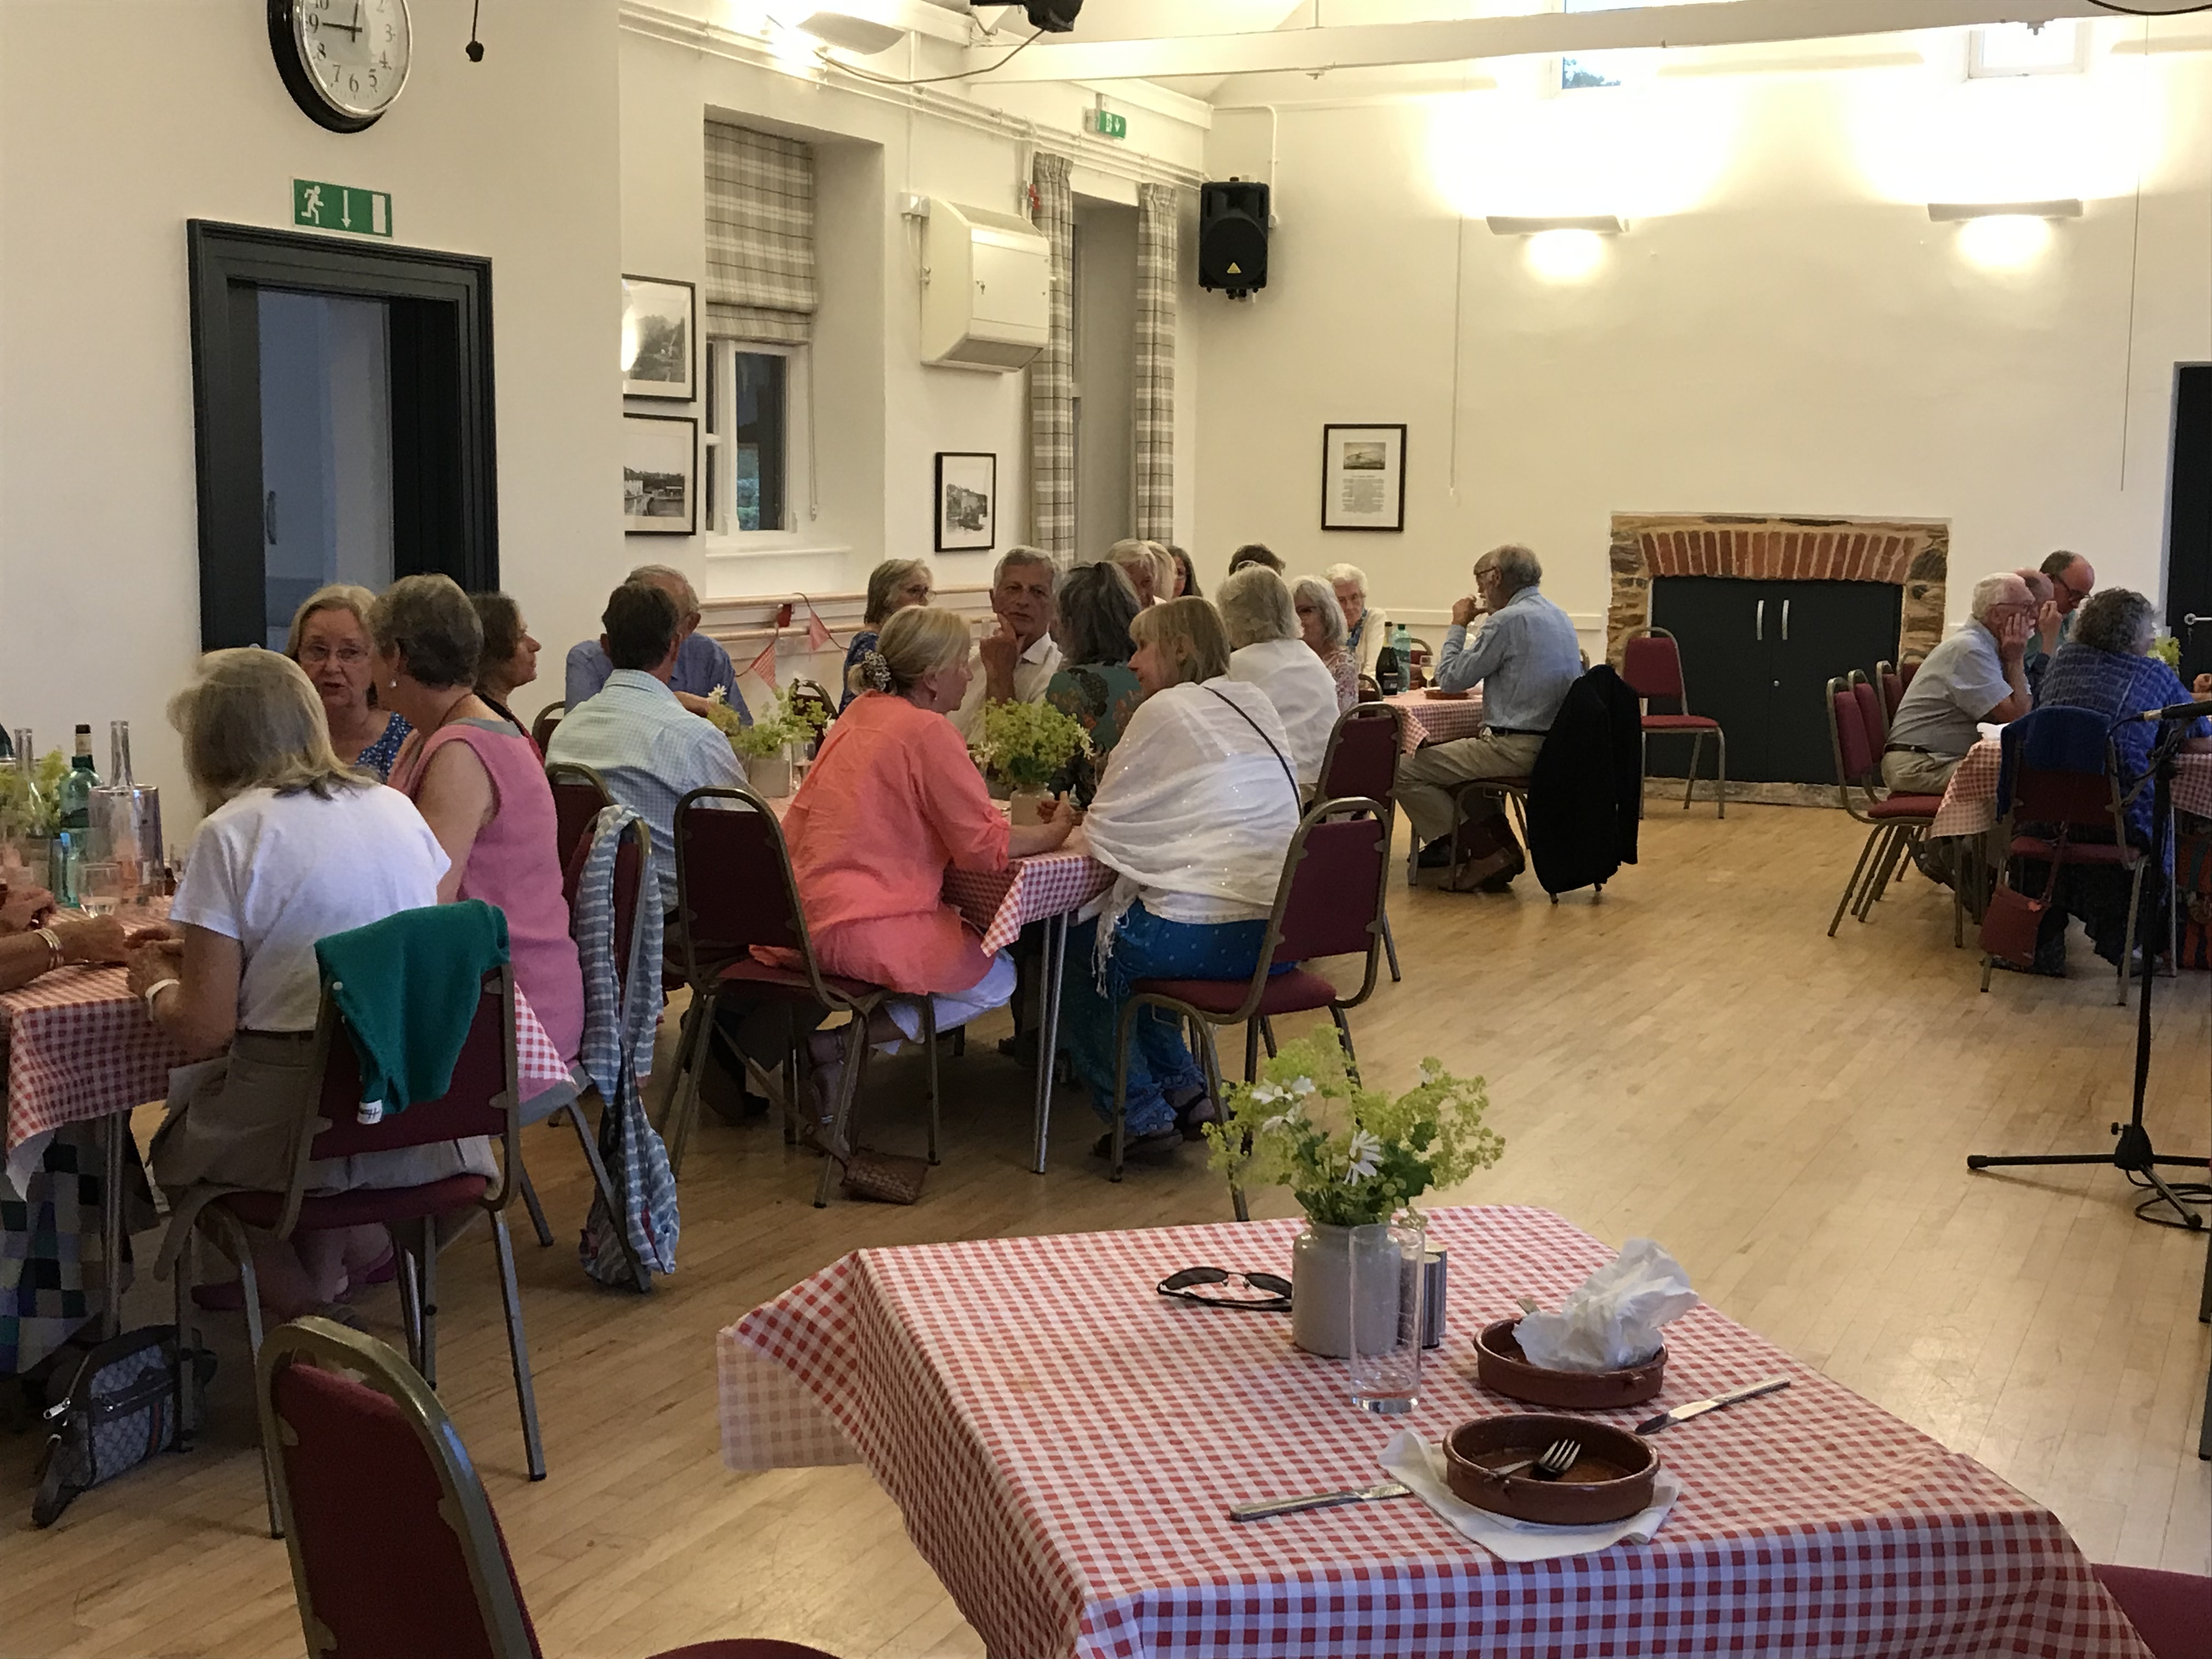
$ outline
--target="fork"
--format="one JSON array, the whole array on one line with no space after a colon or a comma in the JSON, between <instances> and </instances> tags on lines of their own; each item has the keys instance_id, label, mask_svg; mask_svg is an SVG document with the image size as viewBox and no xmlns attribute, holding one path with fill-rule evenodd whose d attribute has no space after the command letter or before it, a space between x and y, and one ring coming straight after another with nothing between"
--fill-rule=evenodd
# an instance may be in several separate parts
<instances>
[{"instance_id":1,"label":"fork","mask_svg":"<svg viewBox=\"0 0 2212 1659\"><path fill-rule=\"evenodd\" d=\"M1548 1445L1539 1456L1491 1470L1493 1474L1503 1477L1533 1469L1539 1479L1557 1480L1573 1468L1583 1450L1578 1442L1564 1437Z\"/></svg>"}]
</instances>

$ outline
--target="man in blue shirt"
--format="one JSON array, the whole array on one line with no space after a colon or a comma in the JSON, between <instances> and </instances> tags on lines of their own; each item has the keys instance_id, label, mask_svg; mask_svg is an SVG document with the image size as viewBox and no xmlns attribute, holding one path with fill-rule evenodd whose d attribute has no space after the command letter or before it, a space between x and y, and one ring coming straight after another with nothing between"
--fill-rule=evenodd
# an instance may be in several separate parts
<instances>
[{"instance_id":1,"label":"man in blue shirt","mask_svg":"<svg viewBox=\"0 0 2212 1659\"><path fill-rule=\"evenodd\" d=\"M1436 684L1453 692L1482 685L1486 729L1481 736L1424 746L1401 763L1397 798L1422 848L1422 867L1444 867L1451 862L1451 786L1486 778L1526 778L1570 687L1583 671L1572 620L1540 591L1541 565L1526 546L1508 544L1484 554L1474 567L1479 594L1457 600L1439 655ZM1504 890L1525 862L1504 816L1502 798L1492 794L1488 814L1498 821L1484 827L1501 854L1498 868L1480 884L1486 890ZM1470 645L1467 629L1476 616L1487 614L1488 620Z\"/></svg>"},{"instance_id":2,"label":"man in blue shirt","mask_svg":"<svg viewBox=\"0 0 2212 1659\"><path fill-rule=\"evenodd\" d=\"M696 714L703 713L711 694L719 687L745 726L752 721L738 685L736 672L726 651L711 638L696 631L702 617L696 592L683 574L667 566L651 564L635 568L626 580L661 588L675 601L679 615L679 634L674 670L668 682L679 703ZM605 635L574 645L566 658L565 693L567 710L572 714L605 685L614 668Z\"/></svg>"}]
</instances>

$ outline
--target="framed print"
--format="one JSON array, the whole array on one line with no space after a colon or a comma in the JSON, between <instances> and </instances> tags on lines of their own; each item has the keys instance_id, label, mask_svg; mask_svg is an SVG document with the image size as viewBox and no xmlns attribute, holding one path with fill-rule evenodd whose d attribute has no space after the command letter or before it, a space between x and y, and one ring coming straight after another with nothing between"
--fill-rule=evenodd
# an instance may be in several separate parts
<instances>
[{"instance_id":1,"label":"framed print","mask_svg":"<svg viewBox=\"0 0 2212 1659\"><path fill-rule=\"evenodd\" d=\"M696 420L691 416L624 414L623 526L626 533L690 535L696 531L697 495Z\"/></svg>"},{"instance_id":2,"label":"framed print","mask_svg":"<svg viewBox=\"0 0 2212 1659\"><path fill-rule=\"evenodd\" d=\"M1399 532L1404 529L1406 424L1327 424L1324 428L1322 530Z\"/></svg>"},{"instance_id":3,"label":"framed print","mask_svg":"<svg viewBox=\"0 0 2212 1659\"><path fill-rule=\"evenodd\" d=\"M939 453L935 456L935 551L989 550L995 545L995 453Z\"/></svg>"},{"instance_id":4,"label":"framed print","mask_svg":"<svg viewBox=\"0 0 2212 1659\"><path fill-rule=\"evenodd\" d=\"M622 356L623 396L690 401L696 397L696 301L694 284L684 281L623 276Z\"/></svg>"}]
</instances>

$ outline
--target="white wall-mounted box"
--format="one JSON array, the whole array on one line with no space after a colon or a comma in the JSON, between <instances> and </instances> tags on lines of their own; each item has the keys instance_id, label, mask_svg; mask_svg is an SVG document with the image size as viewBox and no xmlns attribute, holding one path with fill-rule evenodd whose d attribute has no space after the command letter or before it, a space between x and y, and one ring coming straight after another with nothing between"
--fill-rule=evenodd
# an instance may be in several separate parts
<instances>
[{"instance_id":1,"label":"white wall-mounted box","mask_svg":"<svg viewBox=\"0 0 2212 1659\"><path fill-rule=\"evenodd\" d=\"M1049 246L1045 236L1022 217L936 199L925 222L921 349L925 362L942 366L1007 373L1026 367L1047 342L1049 311Z\"/></svg>"}]
</instances>

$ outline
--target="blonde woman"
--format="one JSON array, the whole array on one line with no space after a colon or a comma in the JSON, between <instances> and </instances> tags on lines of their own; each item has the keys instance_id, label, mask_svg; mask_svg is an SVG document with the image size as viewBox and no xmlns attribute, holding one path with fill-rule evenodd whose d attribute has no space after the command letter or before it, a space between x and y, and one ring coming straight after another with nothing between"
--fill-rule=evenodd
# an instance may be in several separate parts
<instances>
[{"instance_id":1,"label":"blonde woman","mask_svg":"<svg viewBox=\"0 0 2212 1659\"><path fill-rule=\"evenodd\" d=\"M447 856L408 799L343 765L331 744L317 689L289 658L246 647L211 653L168 711L182 738L185 769L206 813L193 839L169 920L175 938L132 951L128 981L163 1034L203 1061L173 1072L167 1115L151 1143L150 1164L173 1210L161 1262L165 1272L204 1202L224 1191L283 1189L291 1135L307 1094L320 990L314 947L319 939L436 902ZM283 1319L317 1309L389 1273L391 1249L380 1228L352 1228L258 1243L253 1254L264 1304ZM465 1173L495 1174L488 1143L480 1139L319 1163L310 1168L314 1192L416 1184ZM241 1291L236 1283L202 1287L204 1306L236 1305Z\"/></svg>"},{"instance_id":2,"label":"blonde woman","mask_svg":"<svg viewBox=\"0 0 2212 1659\"><path fill-rule=\"evenodd\" d=\"M368 617L375 596L364 586L336 583L316 591L295 612L284 653L303 668L323 704L332 747L341 762L386 780L410 727L405 719L380 708L373 684L372 647Z\"/></svg>"},{"instance_id":3,"label":"blonde woman","mask_svg":"<svg viewBox=\"0 0 2212 1659\"><path fill-rule=\"evenodd\" d=\"M1212 605L1188 597L1139 611L1129 628L1137 647L1131 662L1145 696L1108 760L1085 823L1091 850L1118 878L1108 900L1070 931L1060 1028L1096 1109L1111 1122L1117 1021L1133 981L1150 978L1235 978L1253 972L1301 803L1282 720L1260 688L1229 678L1230 641ZM1128 1063L1127 1150L1138 1157L1170 1152L1215 1114L1177 1022L1149 1007L1136 1019ZM1109 1152L1110 1134L1093 1148L1102 1157Z\"/></svg>"},{"instance_id":4,"label":"blonde woman","mask_svg":"<svg viewBox=\"0 0 2212 1659\"><path fill-rule=\"evenodd\" d=\"M1172 597L1176 574L1175 560L1157 543L1131 538L1116 542L1108 550L1107 561L1121 568L1137 593L1141 606L1148 606Z\"/></svg>"},{"instance_id":5,"label":"blonde woman","mask_svg":"<svg viewBox=\"0 0 2212 1659\"><path fill-rule=\"evenodd\" d=\"M889 559L876 565L868 580L862 630L854 634L847 653L844 669L848 680L866 653L876 647L883 624L899 610L929 605L933 588L933 575L927 562L918 559ZM840 713L857 695L848 684L840 704Z\"/></svg>"},{"instance_id":6,"label":"blonde woman","mask_svg":"<svg viewBox=\"0 0 2212 1659\"><path fill-rule=\"evenodd\" d=\"M1304 575L1291 584L1294 605L1302 641L1329 672L1335 685L1336 711L1340 715L1358 702L1359 670L1348 648L1348 629L1331 584L1322 578Z\"/></svg>"},{"instance_id":7,"label":"blonde woman","mask_svg":"<svg viewBox=\"0 0 2212 1659\"><path fill-rule=\"evenodd\" d=\"M1338 714L1338 682L1301 637L1294 596L1284 578L1264 568L1249 566L1231 574L1218 591L1221 617L1232 650L1229 676L1257 685L1273 703L1289 736L1291 759L1303 789L1315 787Z\"/></svg>"}]
</instances>

